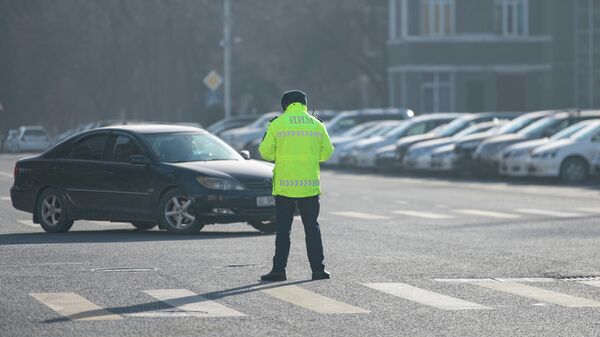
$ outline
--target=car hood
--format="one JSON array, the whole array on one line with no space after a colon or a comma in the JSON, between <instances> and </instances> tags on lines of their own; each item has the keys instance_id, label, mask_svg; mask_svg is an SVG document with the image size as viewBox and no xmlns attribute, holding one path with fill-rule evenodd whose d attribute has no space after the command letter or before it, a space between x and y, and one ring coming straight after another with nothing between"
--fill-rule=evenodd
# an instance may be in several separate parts
<instances>
[{"instance_id":1,"label":"car hood","mask_svg":"<svg viewBox=\"0 0 600 337\"><path fill-rule=\"evenodd\" d=\"M456 139L457 145L459 145L463 143L467 143L475 141L482 141L493 136L486 132L480 132L482 133L477 133L460 137Z\"/></svg>"},{"instance_id":2,"label":"car hood","mask_svg":"<svg viewBox=\"0 0 600 337\"><path fill-rule=\"evenodd\" d=\"M359 140L353 143L353 148L357 149L361 149L372 145L380 143L385 140L385 138L378 136L374 136L376 137L372 137L364 139Z\"/></svg>"},{"instance_id":3,"label":"car hood","mask_svg":"<svg viewBox=\"0 0 600 337\"><path fill-rule=\"evenodd\" d=\"M527 141L521 142L507 147L505 151L529 150L546 144L550 142L550 138L541 138L543 139L538 139Z\"/></svg>"},{"instance_id":4,"label":"car hood","mask_svg":"<svg viewBox=\"0 0 600 337\"><path fill-rule=\"evenodd\" d=\"M337 146L345 144L358 140L359 138L355 136L337 136L331 138L331 141L335 148L335 146Z\"/></svg>"},{"instance_id":5,"label":"car hood","mask_svg":"<svg viewBox=\"0 0 600 337\"><path fill-rule=\"evenodd\" d=\"M504 143L512 143L524 141L529 139L526 136L518 134L508 134L506 135L502 135L494 136L485 140L482 144L483 145L499 144Z\"/></svg>"},{"instance_id":6,"label":"car hood","mask_svg":"<svg viewBox=\"0 0 600 337\"><path fill-rule=\"evenodd\" d=\"M399 147L407 147L412 145L413 144L420 142L431 140L439 138L440 137L432 133L427 133L425 134L417 135L405 137L402 138L396 142L396 146Z\"/></svg>"},{"instance_id":7,"label":"car hood","mask_svg":"<svg viewBox=\"0 0 600 337\"><path fill-rule=\"evenodd\" d=\"M561 149L577 144L577 141L570 138L566 138L568 139L563 139L554 141L550 141L550 142L537 148L536 148L534 152L538 153L550 150Z\"/></svg>"},{"instance_id":8,"label":"car hood","mask_svg":"<svg viewBox=\"0 0 600 337\"><path fill-rule=\"evenodd\" d=\"M410 150L412 150L434 148L447 145L452 143L455 141L450 137L442 137L444 138L440 138L421 142L412 146L411 146Z\"/></svg>"},{"instance_id":9,"label":"car hood","mask_svg":"<svg viewBox=\"0 0 600 337\"><path fill-rule=\"evenodd\" d=\"M237 128L228 130L222 133L221 132L221 137L235 137L244 136L250 134L260 133L262 129L254 128L243 127L241 128Z\"/></svg>"},{"instance_id":10,"label":"car hood","mask_svg":"<svg viewBox=\"0 0 600 337\"><path fill-rule=\"evenodd\" d=\"M395 144L391 144L382 147L376 150L377 155L378 154L386 152L395 151L396 147L396 145Z\"/></svg>"},{"instance_id":11,"label":"car hood","mask_svg":"<svg viewBox=\"0 0 600 337\"><path fill-rule=\"evenodd\" d=\"M167 165L177 168L183 169L189 172L201 176L207 176L221 178L233 178L241 182L257 181L272 178L273 164L256 160L216 160L214 161L203 161L179 163L167 163Z\"/></svg>"}]
</instances>

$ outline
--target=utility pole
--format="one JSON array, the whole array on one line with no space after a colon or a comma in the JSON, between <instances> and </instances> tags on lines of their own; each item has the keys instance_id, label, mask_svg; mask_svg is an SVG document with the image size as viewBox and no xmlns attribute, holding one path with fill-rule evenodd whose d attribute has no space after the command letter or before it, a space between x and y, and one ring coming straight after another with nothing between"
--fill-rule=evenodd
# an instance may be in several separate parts
<instances>
[{"instance_id":1,"label":"utility pole","mask_svg":"<svg viewBox=\"0 0 600 337\"><path fill-rule=\"evenodd\" d=\"M231 117L231 46L232 48L231 30L232 20L230 10L230 0L224 0L224 24L223 31L224 37L223 41L224 55L224 106L225 118Z\"/></svg>"}]
</instances>

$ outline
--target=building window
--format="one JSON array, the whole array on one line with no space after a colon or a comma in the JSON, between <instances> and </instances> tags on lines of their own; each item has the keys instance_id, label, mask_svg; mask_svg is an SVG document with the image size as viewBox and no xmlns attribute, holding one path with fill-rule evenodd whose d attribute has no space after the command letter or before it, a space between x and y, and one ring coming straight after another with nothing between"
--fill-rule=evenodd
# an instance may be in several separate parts
<instances>
[{"instance_id":1,"label":"building window","mask_svg":"<svg viewBox=\"0 0 600 337\"><path fill-rule=\"evenodd\" d=\"M507 36L519 36L528 34L528 0L496 0L496 33Z\"/></svg>"},{"instance_id":2,"label":"building window","mask_svg":"<svg viewBox=\"0 0 600 337\"><path fill-rule=\"evenodd\" d=\"M408 35L408 0L389 0L389 11L390 15L389 24L389 29L390 39L396 39L404 37Z\"/></svg>"},{"instance_id":3,"label":"building window","mask_svg":"<svg viewBox=\"0 0 600 337\"><path fill-rule=\"evenodd\" d=\"M423 73L422 76L421 86L422 108L423 112L427 113L436 112L449 112L453 111L453 74L446 72L441 72L437 73Z\"/></svg>"},{"instance_id":4,"label":"building window","mask_svg":"<svg viewBox=\"0 0 600 337\"><path fill-rule=\"evenodd\" d=\"M597 1L591 0L576 0L575 33L575 83L574 90L576 105L579 108L597 108L600 104L600 68L600 5Z\"/></svg>"},{"instance_id":5,"label":"building window","mask_svg":"<svg viewBox=\"0 0 600 337\"><path fill-rule=\"evenodd\" d=\"M454 0L421 0L421 19L422 34L427 35L446 35L454 32Z\"/></svg>"}]
</instances>

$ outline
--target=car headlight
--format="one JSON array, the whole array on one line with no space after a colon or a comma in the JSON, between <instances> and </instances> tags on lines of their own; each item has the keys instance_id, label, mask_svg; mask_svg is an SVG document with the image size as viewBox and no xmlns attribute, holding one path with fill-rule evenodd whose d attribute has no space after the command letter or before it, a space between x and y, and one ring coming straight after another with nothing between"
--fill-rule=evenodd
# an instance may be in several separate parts
<instances>
[{"instance_id":1,"label":"car headlight","mask_svg":"<svg viewBox=\"0 0 600 337\"><path fill-rule=\"evenodd\" d=\"M558 152L558 150L554 149L555 150L551 150L543 151L532 154L532 158L549 159L555 158Z\"/></svg>"},{"instance_id":2,"label":"car headlight","mask_svg":"<svg viewBox=\"0 0 600 337\"><path fill-rule=\"evenodd\" d=\"M212 190L243 190L245 189L243 185L236 181L231 179L220 178L206 177L196 177L196 181L205 187Z\"/></svg>"}]
</instances>

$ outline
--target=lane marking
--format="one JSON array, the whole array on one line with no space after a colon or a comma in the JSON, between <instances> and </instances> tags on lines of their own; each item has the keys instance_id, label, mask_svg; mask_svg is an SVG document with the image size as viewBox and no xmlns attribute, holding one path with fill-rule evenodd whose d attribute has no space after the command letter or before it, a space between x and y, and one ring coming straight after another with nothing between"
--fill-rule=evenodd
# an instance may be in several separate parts
<instances>
[{"instance_id":1,"label":"lane marking","mask_svg":"<svg viewBox=\"0 0 600 337\"><path fill-rule=\"evenodd\" d=\"M433 219L451 219L454 217L452 216L437 213L425 212L415 211L403 210L399 210L397 211L392 211L392 213L422 218Z\"/></svg>"},{"instance_id":2,"label":"lane marking","mask_svg":"<svg viewBox=\"0 0 600 337\"><path fill-rule=\"evenodd\" d=\"M0 176L10 178L14 178L13 174L5 172L0 171Z\"/></svg>"},{"instance_id":3,"label":"lane marking","mask_svg":"<svg viewBox=\"0 0 600 337\"><path fill-rule=\"evenodd\" d=\"M433 280L438 282L459 283L482 283L505 282L503 283L510 282L515 283L515 282L538 283L556 282L556 279L548 278L540 278L532 277L530 278L465 278L447 279L439 278Z\"/></svg>"},{"instance_id":4,"label":"lane marking","mask_svg":"<svg viewBox=\"0 0 600 337\"><path fill-rule=\"evenodd\" d=\"M555 304L567 307L600 307L600 302L584 298L569 295L553 291L535 287L519 283L504 282L499 282L495 283L474 283L477 285L486 288L532 299L543 302Z\"/></svg>"},{"instance_id":5,"label":"lane marking","mask_svg":"<svg viewBox=\"0 0 600 337\"><path fill-rule=\"evenodd\" d=\"M30 227L37 228L41 228L39 224L32 223L34 222L30 220L18 220L19 223Z\"/></svg>"},{"instance_id":6,"label":"lane marking","mask_svg":"<svg viewBox=\"0 0 600 337\"><path fill-rule=\"evenodd\" d=\"M471 310L494 309L490 307L456 298L415 287L404 283L365 283L364 285L373 289L395 296L402 298L421 304L444 310Z\"/></svg>"},{"instance_id":7,"label":"lane marking","mask_svg":"<svg viewBox=\"0 0 600 337\"><path fill-rule=\"evenodd\" d=\"M304 308L321 314L343 314L368 313L369 311L364 309L340 302L335 300L315 293L294 285L288 285L284 286L260 290L263 292L275 298Z\"/></svg>"},{"instance_id":8,"label":"lane marking","mask_svg":"<svg viewBox=\"0 0 600 337\"><path fill-rule=\"evenodd\" d=\"M2 196L4 197L0 197L0 200L5 201L11 201L11 198L10 197Z\"/></svg>"},{"instance_id":9,"label":"lane marking","mask_svg":"<svg viewBox=\"0 0 600 337\"><path fill-rule=\"evenodd\" d=\"M600 214L600 209L590 208L577 208L576 210L578 211L592 213L596 214Z\"/></svg>"},{"instance_id":10,"label":"lane marking","mask_svg":"<svg viewBox=\"0 0 600 337\"><path fill-rule=\"evenodd\" d=\"M518 218L521 216L514 214L506 213L502 213L498 212L482 210L474 209L458 209L460 210L455 210L455 212L463 214L470 215L495 218L512 219Z\"/></svg>"},{"instance_id":11,"label":"lane marking","mask_svg":"<svg viewBox=\"0 0 600 337\"><path fill-rule=\"evenodd\" d=\"M600 280L590 280L586 281L577 281L580 283L596 287L600 287Z\"/></svg>"},{"instance_id":12,"label":"lane marking","mask_svg":"<svg viewBox=\"0 0 600 337\"><path fill-rule=\"evenodd\" d=\"M40 302L61 315L71 320L120 320L122 317L106 310L93 303L81 296L75 293L31 293L30 295Z\"/></svg>"},{"instance_id":13,"label":"lane marking","mask_svg":"<svg viewBox=\"0 0 600 337\"><path fill-rule=\"evenodd\" d=\"M155 290L144 290L145 293L176 308L189 316L200 317L230 317L245 316L244 314L228 307L208 299L186 289L159 289Z\"/></svg>"},{"instance_id":14,"label":"lane marking","mask_svg":"<svg viewBox=\"0 0 600 337\"><path fill-rule=\"evenodd\" d=\"M580 217L584 216L583 214L566 212L551 211L547 210L535 209L517 209L516 211L520 213L524 213L528 214L539 215L555 217L569 218L570 217Z\"/></svg>"},{"instance_id":15,"label":"lane marking","mask_svg":"<svg viewBox=\"0 0 600 337\"><path fill-rule=\"evenodd\" d=\"M116 222L104 221L86 220L86 222L101 226L111 226L126 225L130 225L132 224L126 223Z\"/></svg>"},{"instance_id":16,"label":"lane marking","mask_svg":"<svg viewBox=\"0 0 600 337\"><path fill-rule=\"evenodd\" d=\"M376 220L389 219L389 217L371 214L358 212L346 211L348 212L329 212L332 214L336 215L349 217L367 220Z\"/></svg>"}]
</instances>

